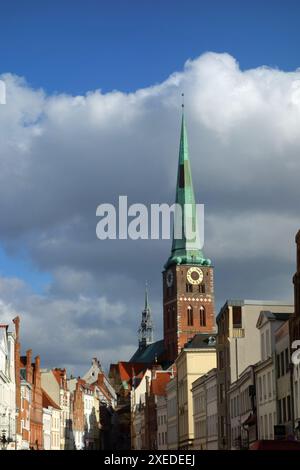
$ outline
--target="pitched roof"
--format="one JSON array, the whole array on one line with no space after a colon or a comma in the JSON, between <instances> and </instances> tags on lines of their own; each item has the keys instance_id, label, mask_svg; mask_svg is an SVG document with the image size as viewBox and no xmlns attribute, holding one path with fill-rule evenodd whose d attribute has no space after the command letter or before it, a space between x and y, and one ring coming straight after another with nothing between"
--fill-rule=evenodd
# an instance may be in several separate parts
<instances>
[{"instance_id":1,"label":"pitched roof","mask_svg":"<svg viewBox=\"0 0 300 470\"><path fill-rule=\"evenodd\" d=\"M162 396L166 396L166 387L167 385L170 381L171 377L171 373L165 372L156 372L156 376L152 379L151 384L151 392L155 395Z\"/></svg>"},{"instance_id":2,"label":"pitched roof","mask_svg":"<svg viewBox=\"0 0 300 470\"><path fill-rule=\"evenodd\" d=\"M44 389L42 389L42 403L44 408L46 408L51 407L59 410L61 409L57 403L50 397Z\"/></svg>"},{"instance_id":3,"label":"pitched roof","mask_svg":"<svg viewBox=\"0 0 300 470\"><path fill-rule=\"evenodd\" d=\"M146 346L145 348L138 348L137 350L131 358L129 362L132 363L136 362L141 363L154 364L162 355L164 351L164 342L163 340L159 340Z\"/></svg>"},{"instance_id":4,"label":"pitched roof","mask_svg":"<svg viewBox=\"0 0 300 470\"><path fill-rule=\"evenodd\" d=\"M199 333L194 336L189 342L184 345L184 349L194 349L192 348L199 349L212 349L216 348L216 334Z\"/></svg>"},{"instance_id":5,"label":"pitched roof","mask_svg":"<svg viewBox=\"0 0 300 470\"><path fill-rule=\"evenodd\" d=\"M143 371L148 367L145 363L131 362L119 362L119 371L121 380L126 382L130 381L133 377L136 377Z\"/></svg>"}]
</instances>

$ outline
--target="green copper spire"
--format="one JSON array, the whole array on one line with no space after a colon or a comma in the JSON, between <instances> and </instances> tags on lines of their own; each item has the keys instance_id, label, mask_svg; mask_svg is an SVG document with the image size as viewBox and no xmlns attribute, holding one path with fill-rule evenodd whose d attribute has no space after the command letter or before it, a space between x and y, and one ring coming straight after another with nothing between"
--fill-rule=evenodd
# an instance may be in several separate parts
<instances>
[{"instance_id":1,"label":"green copper spire","mask_svg":"<svg viewBox=\"0 0 300 470\"><path fill-rule=\"evenodd\" d=\"M191 172L189 157L187 135L184 114L183 112L182 117L179 156L177 181L176 192L176 204L181 207L181 213L174 218L177 220L176 228L178 226L181 234L180 238L175 236L176 230L174 225L173 238L171 255L166 263L165 268L173 264L189 264L210 265L210 260L204 258L201 248L199 238L199 227L197 217L196 205ZM193 240L187 239L184 228L186 223L196 235Z\"/></svg>"}]
</instances>

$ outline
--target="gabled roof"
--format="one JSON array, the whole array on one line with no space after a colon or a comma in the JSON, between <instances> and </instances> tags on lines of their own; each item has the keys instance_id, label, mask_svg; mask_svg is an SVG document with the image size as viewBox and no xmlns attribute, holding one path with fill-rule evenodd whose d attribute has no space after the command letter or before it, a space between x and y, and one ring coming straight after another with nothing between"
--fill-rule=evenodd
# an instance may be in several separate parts
<instances>
[{"instance_id":1,"label":"gabled roof","mask_svg":"<svg viewBox=\"0 0 300 470\"><path fill-rule=\"evenodd\" d=\"M270 321L283 321L283 322L287 321L290 317L291 314L289 313L283 312L285 313L266 311L261 311L257 321L256 326L258 328L262 326L264 321L264 319L266 319Z\"/></svg>"},{"instance_id":2,"label":"gabled roof","mask_svg":"<svg viewBox=\"0 0 300 470\"><path fill-rule=\"evenodd\" d=\"M138 377L140 373L146 369L147 368L147 364L143 363L131 362L119 362L119 367L120 377L122 381L126 381L127 382L133 378L134 377Z\"/></svg>"},{"instance_id":3,"label":"gabled roof","mask_svg":"<svg viewBox=\"0 0 300 470\"><path fill-rule=\"evenodd\" d=\"M51 407L59 410L61 409L57 403L50 397L44 389L42 389L42 404L44 408L46 408Z\"/></svg>"}]
</instances>

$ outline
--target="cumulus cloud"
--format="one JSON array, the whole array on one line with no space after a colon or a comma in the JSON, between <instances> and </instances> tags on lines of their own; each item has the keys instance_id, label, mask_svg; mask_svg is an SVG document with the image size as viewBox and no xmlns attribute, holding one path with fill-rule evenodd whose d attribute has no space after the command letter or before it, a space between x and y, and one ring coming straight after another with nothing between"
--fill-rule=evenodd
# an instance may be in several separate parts
<instances>
[{"instance_id":1,"label":"cumulus cloud","mask_svg":"<svg viewBox=\"0 0 300 470\"><path fill-rule=\"evenodd\" d=\"M180 120L180 94L184 91L193 178L198 200L206 205L205 254L213 260L216 272L216 294L219 305L229 297L292 297L291 278L294 268L294 235L299 225L300 122L300 71L289 72L263 67L242 71L234 58L227 54L206 53L195 60L187 61L182 71L174 73L163 83L128 94L119 91L103 94L101 90L89 91L85 96L53 95L32 88L24 79L8 74L0 76L6 82L7 104L0 107L0 241L10 254L17 256L20 249L25 250L36 267L52 274L52 281L38 297L20 280L6 281L0 289L0 296L10 306L26 312L26 342L42 351L48 362L78 366L96 353L108 359L128 358L134 349L143 296L144 280L150 281L157 336L161 336L161 271L170 249L169 241L98 241L95 234L97 205L103 202L116 203L119 195L127 195L129 203L174 202ZM59 347L51 347L57 339ZM10 298L13 288L17 293Z\"/></svg>"}]
</instances>

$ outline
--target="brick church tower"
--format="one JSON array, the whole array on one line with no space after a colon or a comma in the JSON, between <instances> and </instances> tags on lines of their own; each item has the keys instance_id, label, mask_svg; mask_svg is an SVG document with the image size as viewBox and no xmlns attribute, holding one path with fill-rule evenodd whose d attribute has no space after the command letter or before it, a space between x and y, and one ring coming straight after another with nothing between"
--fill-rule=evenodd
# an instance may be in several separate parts
<instances>
[{"instance_id":1,"label":"brick church tower","mask_svg":"<svg viewBox=\"0 0 300 470\"><path fill-rule=\"evenodd\" d=\"M204 333L215 332L214 282L213 273L213 268L209 259L205 259L202 251L202 247L199 238L199 222L197 214L189 157L185 120L183 113L182 117L176 195L176 205L182 209L175 215L172 248L170 256L164 267L163 276L163 313L164 345L167 360L173 362L185 344L197 333ZM187 237L184 230L185 226L192 227L188 233ZM195 233L194 238L189 235ZM179 238L178 233L183 234ZM179 232L177 227L182 228Z\"/></svg>"}]
</instances>

